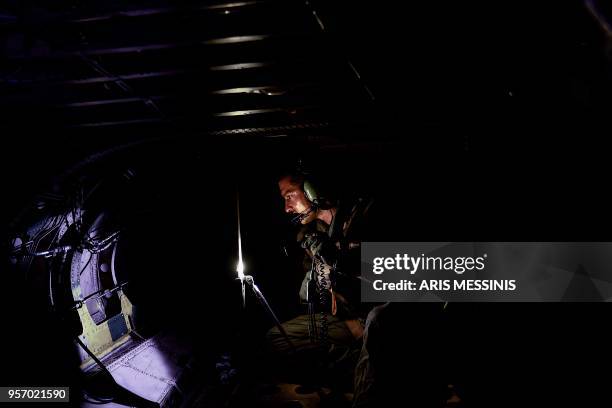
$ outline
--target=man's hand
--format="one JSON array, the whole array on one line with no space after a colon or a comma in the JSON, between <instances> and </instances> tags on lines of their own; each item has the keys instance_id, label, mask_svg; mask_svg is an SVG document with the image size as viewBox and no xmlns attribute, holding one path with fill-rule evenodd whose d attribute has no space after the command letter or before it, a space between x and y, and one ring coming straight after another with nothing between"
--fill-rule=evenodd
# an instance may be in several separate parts
<instances>
[{"instance_id":1,"label":"man's hand","mask_svg":"<svg viewBox=\"0 0 612 408\"><path fill-rule=\"evenodd\" d=\"M301 243L302 248L309 250L313 255L320 257L323 262L331 266L337 261L338 249L334 242L330 240L327 234L320 232L314 232L312 233L307 233Z\"/></svg>"}]
</instances>

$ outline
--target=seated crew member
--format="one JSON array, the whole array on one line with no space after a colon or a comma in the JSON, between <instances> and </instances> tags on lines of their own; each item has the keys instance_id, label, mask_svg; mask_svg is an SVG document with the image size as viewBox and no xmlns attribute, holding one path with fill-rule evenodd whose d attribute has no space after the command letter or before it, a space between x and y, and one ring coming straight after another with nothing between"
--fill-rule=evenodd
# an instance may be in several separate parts
<instances>
[{"instance_id":1,"label":"seated crew member","mask_svg":"<svg viewBox=\"0 0 612 408\"><path fill-rule=\"evenodd\" d=\"M320 196L306 174L297 172L283 175L278 182L280 193L285 202L284 207L285 212L294 216L293 221L300 226L296 239L305 251L304 269L305 274L300 291L300 299L308 305L308 312L282 324L296 352L322 350L331 366L341 369L350 376L360 349L360 340L363 334L363 318L367 313L360 301L360 243L366 234L365 221L371 202L361 198L344 202L332 202ZM276 353L289 353L292 349L277 327L268 332L268 341Z\"/></svg>"},{"instance_id":2,"label":"seated crew member","mask_svg":"<svg viewBox=\"0 0 612 408\"><path fill-rule=\"evenodd\" d=\"M331 202L317 193L307 175L294 173L282 176L279 181L279 191L285 202L285 212L294 215L293 221L300 226L296 239L305 250L304 275L299 298L308 303L310 311L282 324L297 354L310 351L322 351L329 368L335 368L336 374L348 377L354 384L354 408L392 406L398 401L413 406L436 407L444 405L448 397L446 375L442 356L444 349L440 343L445 339L445 316L439 313L440 304L411 305L407 304L388 304L377 307L368 314L371 304L360 303L360 245L362 241L377 240L370 200L358 199L347 202ZM293 350L277 327L268 331L268 340L275 352L288 354ZM418 353L407 353L406 347ZM368 315L365 328L363 318Z\"/></svg>"}]
</instances>

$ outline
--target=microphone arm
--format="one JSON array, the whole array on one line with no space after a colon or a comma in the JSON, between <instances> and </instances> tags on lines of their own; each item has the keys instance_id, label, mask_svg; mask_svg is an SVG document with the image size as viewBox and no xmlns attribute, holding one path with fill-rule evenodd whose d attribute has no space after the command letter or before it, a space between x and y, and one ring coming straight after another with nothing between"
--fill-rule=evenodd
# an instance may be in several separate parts
<instances>
[{"instance_id":1,"label":"microphone arm","mask_svg":"<svg viewBox=\"0 0 612 408\"><path fill-rule=\"evenodd\" d=\"M307 210L297 214L291 219L291 224L296 225L300 224L302 220L303 220L310 215L310 214L318 209L317 205L313 203Z\"/></svg>"}]
</instances>

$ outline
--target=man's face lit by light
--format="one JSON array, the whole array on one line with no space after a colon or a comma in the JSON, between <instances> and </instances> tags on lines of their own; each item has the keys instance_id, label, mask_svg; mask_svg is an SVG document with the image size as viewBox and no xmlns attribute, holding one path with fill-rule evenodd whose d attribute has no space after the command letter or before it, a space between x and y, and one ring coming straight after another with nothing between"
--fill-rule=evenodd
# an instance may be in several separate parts
<instances>
[{"instance_id":1,"label":"man's face lit by light","mask_svg":"<svg viewBox=\"0 0 612 408\"><path fill-rule=\"evenodd\" d=\"M302 214L307 212L311 208L312 204L305 196L300 184L291 182L290 177L284 177L278 182L281 196L284 200L284 209L287 214ZM307 224L316 218L316 212L312 212L308 216L301 220L301 224Z\"/></svg>"}]
</instances>

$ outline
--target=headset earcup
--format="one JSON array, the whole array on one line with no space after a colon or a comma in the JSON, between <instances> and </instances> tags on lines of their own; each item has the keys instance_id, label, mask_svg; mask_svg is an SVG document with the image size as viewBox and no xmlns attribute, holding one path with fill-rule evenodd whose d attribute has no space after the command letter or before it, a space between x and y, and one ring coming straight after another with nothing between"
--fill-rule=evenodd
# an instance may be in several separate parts
<instances>
[{"instance_id":1,"label":"headset earcup","mask_svg":"<svg viewBox=\"0 0 612 408\"><path fill-rule=\"evenodd\" d=\"M313 184L313 183L308 180L304 180L303 185L303 190L306 197L310 202L315 203L317 202L318 198L319 198L316 190Z\"/></svg>"}]
</instances>

